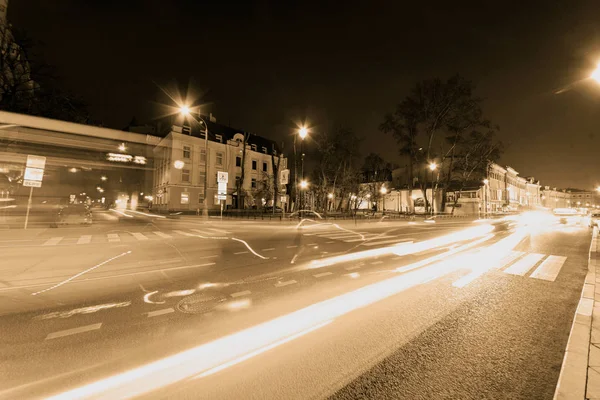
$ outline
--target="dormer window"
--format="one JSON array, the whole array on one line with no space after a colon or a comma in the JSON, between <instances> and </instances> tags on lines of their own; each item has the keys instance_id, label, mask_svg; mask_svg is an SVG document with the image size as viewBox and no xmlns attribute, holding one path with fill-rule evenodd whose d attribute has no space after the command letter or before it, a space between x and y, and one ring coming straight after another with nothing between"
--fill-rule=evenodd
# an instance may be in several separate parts
<instances>
[{"instance_id":1,"label":"dormer window","mask_svg":"<svg viewBox=\"0 0 600 400\"><path fill-rule=\"evenodd\" d=\"M257 151L257 147L254 143L253 145L252 143L251 148L253 151Z\"/></svg>"},{"instance_id":2,"label":"dormer window","mask_svg":"<svg viewBox=\"0 0 600 400\"><path fill-rule=\"evenodd\" d=\"M222 135L218 134L215 135L216 140L220 143L223 143L223 140Z\"/></svg>"}]
</instances>

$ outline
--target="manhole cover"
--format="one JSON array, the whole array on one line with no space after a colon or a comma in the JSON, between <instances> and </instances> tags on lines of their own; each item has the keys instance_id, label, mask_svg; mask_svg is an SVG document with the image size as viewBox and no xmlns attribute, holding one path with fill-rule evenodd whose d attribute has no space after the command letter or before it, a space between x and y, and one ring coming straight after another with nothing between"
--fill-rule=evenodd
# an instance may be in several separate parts
<instances>
[{"instance_id":1,"label":"manhole cover","mask_svg":"<svg viewBox=\"0 0 600 400\"><path fill-rule=\"evenodd\" d=\"M181 312L194 314L207 312L211 310L218 304L226 300L226 297L220 294L216 293L197 293L181 299L177 305L177 309Z\"/></svg>"}]
</instances>

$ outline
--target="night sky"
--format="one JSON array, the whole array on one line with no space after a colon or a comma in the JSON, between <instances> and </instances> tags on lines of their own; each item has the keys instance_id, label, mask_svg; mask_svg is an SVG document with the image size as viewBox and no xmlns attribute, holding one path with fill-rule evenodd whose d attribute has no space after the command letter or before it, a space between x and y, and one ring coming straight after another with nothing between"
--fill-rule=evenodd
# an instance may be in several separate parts
<instances>
[{"instance_id":1,"label":"night sky","mask_svg":"<svg viewBox=\"0 0 600 400\"><path fill-rule=\"evenodd\" d=\"M94 118L113 128L123 129L134 116L143 121L158 117L161 112L156 103L160 87L190 86L190 94L206 105L202 112L212 112L220 122L274 139L290 135L297 121L306 120L315 132L336 124L351 127L366 139L362 153L377 152L390 161L399 162L395 142L377 130L384 113L392 110L417 80L435 77L445 78L457 72L477 83L477 94L485 98L484 109L488 117L501 126L500 137L508 147L500 163L512 166L525 176L532 175L548 186L591 188L600 183L600 86L586 79L600 59L600 2L592 1L492 2L420 2L328 1L317 2L285 1L231 2L175 1L9 0L8 21L44 44L45 59L58 67L67 87L87 100ZM554 92L567 87L561 95Z\"/></svg>"}]
</instances>

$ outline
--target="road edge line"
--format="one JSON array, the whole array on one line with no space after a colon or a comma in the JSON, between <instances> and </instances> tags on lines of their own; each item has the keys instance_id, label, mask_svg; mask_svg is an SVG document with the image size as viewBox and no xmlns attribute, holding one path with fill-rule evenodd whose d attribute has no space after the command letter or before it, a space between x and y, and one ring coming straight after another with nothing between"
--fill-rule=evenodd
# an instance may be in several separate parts
<instances>
[{"instance_id":1,"label":"road edge line","mask_svg":"<svg viewBox=\"0 0 600 400\"><path fill-rule=\"evenodd\" d=\"M585 399L587 382L589 350L591 340L592 318L592 312L594 304L595 282L595 274L596 260L592 256L592 249L598 235L598 231L596 227L593 232L590 248L588 255L588 268L578 304L575 313L563 359L559 376L553 398L554 400L573 399Z\"/></svg>"}]
</instances>

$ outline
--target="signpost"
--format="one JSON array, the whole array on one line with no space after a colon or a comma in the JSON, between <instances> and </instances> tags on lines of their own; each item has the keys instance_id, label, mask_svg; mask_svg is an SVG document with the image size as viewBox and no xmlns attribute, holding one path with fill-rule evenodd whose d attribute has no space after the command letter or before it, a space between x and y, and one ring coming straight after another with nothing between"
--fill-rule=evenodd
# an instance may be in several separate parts
<instances>
[{"instance_id":1,"label":"signpost","mask_svg":"<svg viewBox=\"0 0 600 400\"><path fill-rule=\"evenodd\" d=\"M228 172L218 171L217 173L218 193L217 198L219 202L220 206L220 217L222 221L223 205L222 200L226 200L227 189L228 177Z\"/></svg>"},{"instance_id":2,"label":"signpost","mask_svg":"<svg viewBox=\"0 0 600 400\"><path fill-rule=\"evenodd\" d=\"M33 187L41 187L43 178L45 165L46 161L46 157L42 156L28 155L27 158L25 171L24 176L23 186L30 187L30 191L29 195L27 208L25 221L24 225L24 229L27 229L29 216L32 200Z\"/></svg>"}]
</instances>

